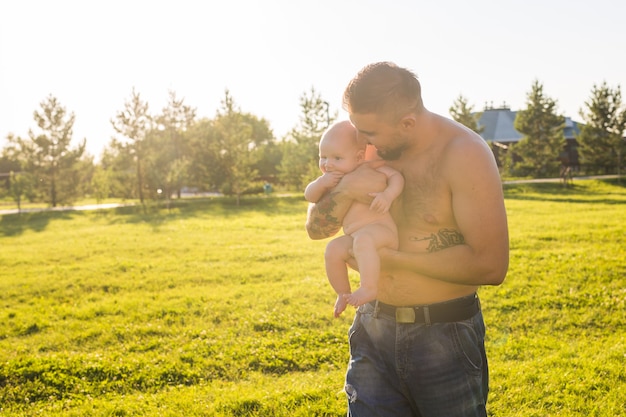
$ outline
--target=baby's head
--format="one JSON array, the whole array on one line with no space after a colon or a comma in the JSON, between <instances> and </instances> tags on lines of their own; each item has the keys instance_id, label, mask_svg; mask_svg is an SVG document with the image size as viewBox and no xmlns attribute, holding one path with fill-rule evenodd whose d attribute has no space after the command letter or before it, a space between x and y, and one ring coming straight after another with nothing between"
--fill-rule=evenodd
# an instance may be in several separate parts
<instances>
[{"instance_id":1,"label":"baby's head","mask_svg":"<svg viewBox=\"0 0 626 417\"><path fill-rule=\"evenodd\" d=\"M350 121L341 121L334 124L327 129L322 136L319 146L319 165L322 172L327 172L336 171L346 173L353 171L364 159L365 153L366 143L359 140L356 129Z\"/></svg>"}]
</instances>

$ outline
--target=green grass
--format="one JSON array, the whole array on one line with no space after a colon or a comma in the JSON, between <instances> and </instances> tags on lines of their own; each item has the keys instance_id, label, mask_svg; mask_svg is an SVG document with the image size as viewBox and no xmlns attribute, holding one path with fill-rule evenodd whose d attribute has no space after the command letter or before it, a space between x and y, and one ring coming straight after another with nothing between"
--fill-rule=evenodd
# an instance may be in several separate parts
<instances>
[{"instance_id":1,"label":"green grass","mask_svg":"<svg viewBox=\"0 0 626 417\"><path fill-rule=\"evenodd\" d=\"M171 211L150 207L147 214L136 206L104 211L27 213L0 217L0 415L12 416L345 416L345 396L341 393L347 357L346 333L354 312L332 319L333 293L325 278L322 255L326 241L310 241L303 230L306 203L298 197L244 199L238 208L231 199L195 199L178 202ZM490 416L615 416L626 413L626 189L614 182L578 181L568 190L557 184L505 185L511 237L511 267L504 285L480 289L488 332L487 346L491 372Z\"/></svg>"},{"instance_id":2,"label":"green grass","mask_svg":"<svg viewBox=\"0 0 626 417\"><path fill-rule=\"evenodd\" d=\"M626 189L614 183L580 181L568 190L557 184L536 184L505 187L511 237L511 263L506 282L500 287L483 289L489 334L488 346L492 367L492 389L489 408L493 416L616 416L626 414Z\"/></svg>"}]
</instances>

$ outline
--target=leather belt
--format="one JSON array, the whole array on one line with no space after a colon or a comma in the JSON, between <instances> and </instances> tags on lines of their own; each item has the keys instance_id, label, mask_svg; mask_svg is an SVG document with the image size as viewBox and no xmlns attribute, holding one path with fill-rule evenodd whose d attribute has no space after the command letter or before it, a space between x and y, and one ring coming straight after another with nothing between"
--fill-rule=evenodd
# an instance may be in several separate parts
<instances>
[{"instance_id":1,"label":"leather belt","mask_svg":"<svg viewBox=\"0 0 626 417\"><path fill-rule=\"evenodd\" d=\"M398 323L421 323L425 324L438 323L455 322L469 319L480 311L480 303L477 294L472 295L444 302L425 305L420 305L404 307L397 307L380 302L376 300L368 303L374 307L374 315L382 315L395 320Z\"/></svg>"}]
</instances>

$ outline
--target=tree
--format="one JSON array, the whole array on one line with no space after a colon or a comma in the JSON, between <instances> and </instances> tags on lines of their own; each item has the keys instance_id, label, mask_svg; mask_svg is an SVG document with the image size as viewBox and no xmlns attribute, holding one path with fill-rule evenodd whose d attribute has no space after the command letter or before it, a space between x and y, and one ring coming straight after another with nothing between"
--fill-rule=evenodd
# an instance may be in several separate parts
<instances>
[{"instance_id":1,"label":"tree","mask_svg":"<svg viewBox=\"0 0 626 417\"><path fill-rule=\"evenodd\" d=\"M10 173L10 188L9 193L16 203L18 209L18 213L22 212L21 211L21 203L24 196L32 198L32 193L35 182L32 175L27 172L16 173L12 171Z\"/></svg>"},{"instance_id":2,"label":"tree","mask_svg":"<svg viewBox=\"0 0 626 417\"><path fill-rule=\"evenodd\" d=\"M92 188L97 195L105 195L129 199L136 198L137 194L133 185L137 183L136 174L136 163L134 160L134 156L129 149L129 145L121 142L116 139L112 139L108 146L103 151L99 167L103 172L96 171L92 179Z\"/></svg>"},{"instance_id":3,"label":"tree","mask_svg":"<svg viewBox=\"0 0 626 417\"><path fill-rule=\"evenodd\" d=\"M452 117L456 122L460 123L479 134L484 130L484 126L478 126L478 120L480 119L481 113L475 113L472 106L468 105L468 101L463 95L459 95L449 110Z\"/></svg>"},{"instance_id":4,"label":"tree","mask_svg":"<svg viewBox=\"0 0 626 417\"><path fill-rule=\"evenodd\" d=\"M277 144L272 133L271 140L258 146L255 151L257 157L255 158L257 161L254 166L258 173L260 179L266 182L276 184L278 181L279 168L281 164L283 155L281 147Z\"/></svg>"},{"instance_id":5,"label":"tree","mask_svg":"<svg viewBox=\"0 0 626 417\"><path fill-rule=\"evenodd\" d=\"M194 122L196 109L184 104L184 99L178 99L174 91L168 91L169 98L167 106L163 108L162 114L156 117L156 129L160 132L162 137L159 146L147 146L148 153L159 155L152 158L158 160L158 164L154 164L151 168L160 171L155 175L165 180L164 187L169 193L176 192L179 199L181 195L181 189L188 177L187 169L189 165L188 156L188 147L185 141L185 133ZM171 195L167 194L168 202Z\"/></svg>"},{"instance_id":6,"label":"tree","mask_svg":"<svg viewBox=\"0 0 626 417\"><path fill-rule=\"evenodd\" d=\"M251 127L251 132L249 148L250 152L250 161L253 171L257 174L255 178L259 183L275 179L278 172L278 166L282 157L282 153L277 145L273 132L267 120L248 113L241 113L242 122Z\"/></svg>"},{"instance_id":7,"label":"tree","mask_svg":"<svg viewBox=\"0 0 626 417\"><path fill-rule=\"evenodd\" d=\"M577 139L579 146L578 151L582 161L586 165L588 170L609 173L615 167L619 176L622 167L626 161L626 142L623 138L626 127L626 110L623 106L620 87L612 89L604 81L601 86L594 85L590 99L584 103L589 111L585 112L581 109L580 114L585 122Z\"/></svg>"},{"instance_id":8,"label":"tree","mask_svg":"<svg viewBox=\"0 0 626 417\"><path fill-rule=\"evenodd\" d=\"M226 99L222 101L222 107L218 112L213 120L204 118L195 123L185 134L189 149L189 185L201 190L210 191L221 191L227 194L236 194L232 188L233 172L233 164L242 165L248 165L249 172L244 176L242 172L241 178L248 177L250 181L243 192L249 192L256 188L257 181L261 190L261 181L270 181L275 177L278 164L282 155L276 145L274 136L266 120L240 111L227 90ZM241 166L234 169L241 170Z\"/></svg>"},{"instance_id":9,"label":"tree","mask_svg":"<svg viewBox=\"0 0 626 417\"><path fill-rule=\"evenodd\" d=\"M169 205L173 193L180 197L181 189L188 177L187 173L187 169L189 165L187 157L181 153L179 156L176 156L176 148L177 144L172 140L171 131L152 129L145 138L143 145L144 153L143 162L144 160L145 184L151 198L159 198L163 193Z\"/></svg>"},{"instance_id":10,"label":"tree","mask_svg":"<svg viewBox=\"0 0 626 417\"><path fill-rule=\"evenodd\" d=\"M186 134L190 158L188 185L203 191L214 191L218 190L221 183L221 178L223 171L220 166L220 154L217 133L215 126L215 121L207 118L204 118L197 121L189 130Z\"/></svg>"},{"instance_id":11,"label":"tree","mask_svg":"<svg viewBox=\"0 0 626 417\"><path fill-rule=\"evenodd\" d=\"M40 196L54 208L59 204L72 202L81 192L82 174L80 163L85 150L86 142L85 138L76 148L71 148L71 144L75 117L73 113L67 114L66 110L54 96L50 95L40 103L41 111L34 111L34 119L41 133L35 134L33 130L29 130L29 139L24 139L11 135L7 137L9 144L7 150L15 159L20 161L21 170L31 173L37 180L37 190ZM84 162L89 165L89 160Z\"/></svg>"},{"instance_id":12,"label":"tree","mask_svg":"<svg viewBox=\"0 0 626 417\"><path fill-rule=\"evenodd\" d=\"M121 148L130 153L133 158L135 163L137 190L140 201L143 205L144 201L143 142L148 132L152 126L152 118L148 112L149 107L148 103L142 100L139 94L133 87L130 100L125 101L123 110L119 111L114 118L110 121L115 131L130 141Z\"/></svg>"},{"instance_id":13,"label":"tree","mask_svg":"<svg viewBox=\"0 0 626 417\"><path fill-rule=\"evenodd\" d=\"M255 183L259 181L258 172L255 167L261 155L258 151L259 146L272 140L273 136L266 121L247 113L242 113L235 103L227 89L224 98L221 103L222 107L218 111L213 126L215 130L214 139L216 139L218 164L221 169L222 178L217 180L221 183L221 190L226 194L232 194L236 196L238 206L242 194L250 189Z\"/></svg>"},{"instance_id":14,"label":"tree","mask_svg":"<svg viewBox=\"0 0 626 417\"><path fill-rule=\"evenodd\" d=\"M14 159L10 156L8 148L3 148L0 157L0 184L4 190L9 191L10 187L10 180L11 172L18 173L21 169L21 165L18 160ZM9 134L10 137L12 134Z\"/></svg>"},{"instance_id":15,"label":"tree","mask_svg":"<svg viewBox=\"0 0 626 417\"><path fill-rule=\"evenodd\" d=\"M527 109L518 112L514 124L515 129L525 136L513 147L509 157L520 159L513 162L514 173L520 175L531 175L541 177L555 176L559 174L560 164L558 157L565 145L564 129L565 117L556 114L557 102L544 94L542 85L536 79L532 85L531 91L527 95Z\"/></svg>"},{"instance_id":16,"label":"tree","mask_svg":"<svg viewBox=\"0 0 626 417\"><path fill-rule=\"evenodd\" d=\"M111 178L110 171L106 170L102 165L95 167L94 173L91 180L91 186L94 195L98 204L103 200L109 197L111 192Z\"/></svg>"},{"instance_id":17,"label":"tree","mask_svg":"<svg viewBox=\"0 0 626 417\"><path fill-rule=\"evenodd\" d=\"M321 95L312 87L309 93L304 92L300 99L301 114L299 124L290 131L283 146L283 155L280 170L281 181L289 187L297 189L302 189L319 174L318 160L319 156L319 142L322 134L337 117L336 112L333 116L329 112L328 103L322 99Z\"/></svg>"}]
</instances>

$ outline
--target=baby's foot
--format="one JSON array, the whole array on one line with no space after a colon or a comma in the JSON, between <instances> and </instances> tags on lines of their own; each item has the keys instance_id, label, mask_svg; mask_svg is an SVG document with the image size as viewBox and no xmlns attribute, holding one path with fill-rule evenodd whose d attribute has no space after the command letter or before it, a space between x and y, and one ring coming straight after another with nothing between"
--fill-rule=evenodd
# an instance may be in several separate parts
<instances>
[{"instance_id":1,"label":"baby's foot","mask_svg":"<svg viewBox=\"0 0 626 417\"><path fill-rule=\"evenodd\" d=\"M347 294L344 296L348 304L349 304L355 307L358 307L369 302L374 300L376 298L377 292L375 289L370 289L365 287L361 287L351 294Z\"/></svg>"},{"instance_id":2,"label":"baby's foot","mask_svg":"<svg viewBox=\"0 0 626 417\"><path fill-rule=\"evenodd\" d=\"M340 316L342 312L346 309L348 303L345 297L350 295L349 293L347 294L339 294L336 300L334 307L334 317L336 318Z\"/></svg>"}]
</instances>

